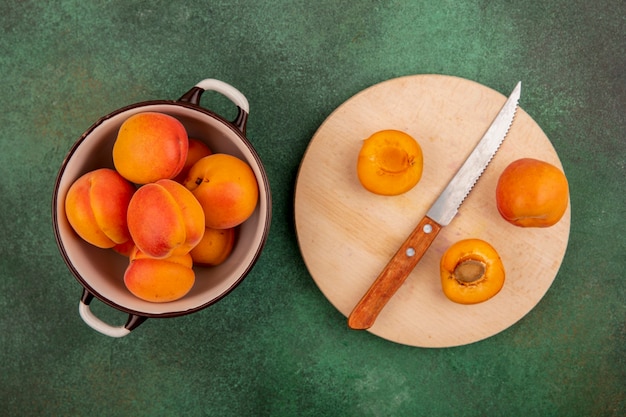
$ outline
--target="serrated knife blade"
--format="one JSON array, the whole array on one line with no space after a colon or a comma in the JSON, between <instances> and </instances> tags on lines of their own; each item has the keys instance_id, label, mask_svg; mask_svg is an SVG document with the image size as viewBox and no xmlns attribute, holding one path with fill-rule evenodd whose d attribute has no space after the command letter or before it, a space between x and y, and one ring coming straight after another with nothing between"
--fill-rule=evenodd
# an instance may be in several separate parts
<instances>
[{"instance_id":1,"label":"serrated knife blade","mask_svg":"<svg viewBox=\"0 0 626 417\"><path fill-rule=\"evenodd\" d=\"M443 227L448 225L457 213L459 208L496 153L506 136L513 121L521 93L521 83L519 81L496 117L474 149L414 230L392 258L353 310L348 319L348 326L353 329L366 329L371 327L384 307L410 274Z\"/></svg>"}]
</instances>

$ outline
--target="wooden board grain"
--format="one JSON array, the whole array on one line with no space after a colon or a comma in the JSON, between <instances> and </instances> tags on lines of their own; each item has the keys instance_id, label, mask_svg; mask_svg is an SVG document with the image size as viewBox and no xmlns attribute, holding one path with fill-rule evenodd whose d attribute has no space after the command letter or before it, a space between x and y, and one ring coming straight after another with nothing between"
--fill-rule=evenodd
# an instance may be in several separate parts
<instances>
[{"instance_id":1,"label":"wooden board grain","mask_svg":"<svg viewBox=\"0 0 626 417\"><path fill-rule=\"evenodd\" d=\"M505 95L477 83L457 77L438 75L415 75L388 80L362 91L337 108L323 123L313 137L302 160L295 189L295 223L299 246L307 268L322 293L346 318L392 256L426 212L482 136L506 100ZM450 347L476 342L503 331L524 317L544 296L557 274L566 250L570 225L570 207L559 223L549 228L520 228L509 224L500 217L495 204L495 188L499 174L510 162L523 157L534 157L563 168L556 152L541 128L520 107L505 142L450 224L443 228L423 258L368 331L387 340L418 347ZM414 137L421 145L424 156L423 176L417 186L403 195L390 197L372 194L361 187L356 174L356 161L362 140L382 129L402 130ZM442 293L439 278L439 261L443 253L452 243L465 238L480 238L492 244L500 253L506 269L506 282L500 293L485 303L469 306L452 303ZM524 101L524 85L522 85L521 107Z\"/></svg>"}]
</instances>

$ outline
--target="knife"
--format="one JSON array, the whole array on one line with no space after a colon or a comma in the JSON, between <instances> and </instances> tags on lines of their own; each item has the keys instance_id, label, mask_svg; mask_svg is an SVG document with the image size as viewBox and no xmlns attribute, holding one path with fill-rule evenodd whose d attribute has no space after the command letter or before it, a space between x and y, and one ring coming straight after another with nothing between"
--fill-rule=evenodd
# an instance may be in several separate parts
<instances>
[{"instance_id":1,"label":"knife","mask_svg":"<svg viewBox=\"0 0 626 417\"><path fill-rule=\"evenodd\" d=\"M455 216L460 206L486 168L505 138L514 118L521 92L521 82L519 82L482 138L426 214L389 262L353 310L348 319L348 326L353 329L368 329L373 325L377 317L387 303L404 282L410 273L415 267L443 227L449 224Z\"/></svg>"}]
</instances>

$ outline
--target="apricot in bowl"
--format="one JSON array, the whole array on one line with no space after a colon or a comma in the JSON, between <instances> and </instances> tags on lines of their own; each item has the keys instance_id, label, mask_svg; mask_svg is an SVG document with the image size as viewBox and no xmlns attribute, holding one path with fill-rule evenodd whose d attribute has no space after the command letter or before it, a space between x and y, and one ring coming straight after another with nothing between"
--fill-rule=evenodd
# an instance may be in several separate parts
<instances>
[{"instance_id":1,"label":"apricot in bowl","mask_svg":"<svg viewBox=\"0 0 626 417\"><path fill-rule=\"evenodd\" d=\"M193 262L190 254L186 253L182 255L173 255L169 257L157 259L145 254L135 247L129 256L129 264L123 276L125 287L134 295L140 299L155 303L164 303L177 300L185 296L192 288L195 282L195 273L193 269Z\"/></svg>"},{"instance_id":2,"label":"apricot in bowl","mask_svg":"<svg viewBox=\"0 0 626 417\"><path fill-rule=\"evenodd\" d=\"M235 156L223 153L214 153L199 160L192 166L183 185L196 197L204 211L206 227L218 229L226 229L238 226L246 221L253 213L258 203L259 196L258 183L254 173L249 164L243 160Z\"/></svg>"},{"instance_id":3,"label":"apricot in bowl","mask_svg":"<svg viewBox=\"0 0 626 417\"><path fill-rule=\"evenodd\" d=\"M403 194L413 188L421 179L423 167L423 155L419 143L411 136L406 133L396 130L382 130L373 134L368 138L364 140L358 156L357 165L358 178L363 187L373 193L380 195L391 196Z\"/></svg>"},{"instance_id":4,"label":"apricot in bowl","mask_svg":"<svg viewBox=\"0 0 626 417\"><path fill-rule=\"evenodd\" d=\"M144 253L154 258L165 258L175 255L180 256L188 253L202 238L205 228L205 221L203 209L192 193L179 183L168 179L162 179L156 182L144 185L135 192L128 206L127 219L130 234L136 246Z\"/></svg>"},{"instance_id":5,"label":"apricot in bowl","mask_svg":"<svg viewBox=\"0 0 626 417\"><path fill-rule=\"evenodd\" d=\"M68 222L77 234L88 243L100 248L111 248L122 245L131 240L127 222L127 209L134 194L135 188L116 171L108 168L99 168L84 174L71 184L64 201L64 207Z\"/></svg>"},{"instance_id":6,"label":"apricot in bowl","mask_svg":"<svg viewBox=\"0 0 626 417\"><path fill-rule=\"evenodd\" d=\"M185 180L189 172L195 163L204 157L212 154L213 153L209 147L202 141L194 138L189 138L188 145L188 149L187 158L185 163L181 171L173 180L182 184Z\"/></svg>"},{"instance_id":7,"label":"apricot in bowl","mask_svg":"<svg viewBox=\"0 0 626 417\"><path fill-rule=\"evenodd\" d=\"M235 228L223 229L216 229L207 227L202 238L198 244L191 250L190 254L195 265L204 266L217 266L224 262L230 255L234 246L236 235Z\"/></svg>"},{"instance_id":8,"label":"apricot in bowl","mask_svg":"<svg viewBox=\"0 0 626 417\"><path fill-rule=\"evenodd\" d=\"M189 145L187 132L183 124L176 118L162 112L141 112L127 118L120 127L113 148L113 160L116 170L126 179L137 184L145 184L157 181L164 178L169 179L176 177L182 170L187 159Z\"/></svg>"}]
</instances>

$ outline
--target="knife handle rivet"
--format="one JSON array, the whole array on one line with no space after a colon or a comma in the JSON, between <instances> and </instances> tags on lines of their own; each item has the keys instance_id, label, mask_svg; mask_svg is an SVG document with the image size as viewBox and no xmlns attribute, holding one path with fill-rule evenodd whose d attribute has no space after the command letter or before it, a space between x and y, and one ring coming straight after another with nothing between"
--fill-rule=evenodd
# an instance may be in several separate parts
<instances>
[{"instance_id":1,"label":"knife handle rivet","mask_svg":"<svg viewBox=\"0 0 626 417\"><path fill-rule=\"evenodd\" d=\"M431 233L433 229L432 226L433 225L427 224L425 225L424 225L423 229L424 233L428 233L427 234Z\"/></svg>"},{"instance_id":2,"label":"knife handle rivet","mask_svg":"<svg viewBox=\"0 0 626 417\"><path fill-rule=\"evenodd\" d=\"M412 257L414 256L416 252L414 248L410 247L406 249L406 254L408 257Z\"/></svg>"}]
</instances>

